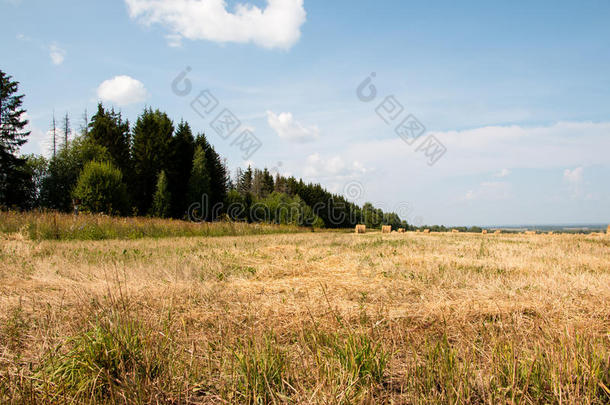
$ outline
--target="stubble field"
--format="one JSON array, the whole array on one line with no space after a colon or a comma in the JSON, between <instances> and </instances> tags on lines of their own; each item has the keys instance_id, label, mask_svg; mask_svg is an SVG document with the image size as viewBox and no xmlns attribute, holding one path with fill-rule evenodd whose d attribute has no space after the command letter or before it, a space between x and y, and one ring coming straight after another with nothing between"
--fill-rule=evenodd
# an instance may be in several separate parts
<instances>
[{"instance_id":1,"label":"stubble field","mask_svg":"<svg viewBox=\"0 0 610 405\"><path fill-rule=\"evenodd\" d=\"M579 403L610 404L610 238L606 236L560 235L396 234L301 233L276 235L89 241L31 241L13 233L0 239L0 403L29 403L92 402L99 403Z\"/></svg>"}]
</instances>

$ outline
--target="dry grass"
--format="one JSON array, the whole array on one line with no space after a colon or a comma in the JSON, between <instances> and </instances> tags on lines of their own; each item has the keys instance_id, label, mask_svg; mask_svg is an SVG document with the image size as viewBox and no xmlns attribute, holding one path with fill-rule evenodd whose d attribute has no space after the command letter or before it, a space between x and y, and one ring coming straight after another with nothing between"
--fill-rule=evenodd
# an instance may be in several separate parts
<instances>
[{"instance_id":1,"label":"dry grass","mask_svg":"<svg viewBox=\"0 0 610 405\"><path fill-rule=\"evenodd\" d=\"M478 234L369 234L314 233L212 238L180 238L98 241L32 241L14 236L0 241L0 403L94 402L99 403L482 403L534 403L607 404L610 400L610 239L578 235L501 235L490 239Z\"/></svg>"}]
</instances>

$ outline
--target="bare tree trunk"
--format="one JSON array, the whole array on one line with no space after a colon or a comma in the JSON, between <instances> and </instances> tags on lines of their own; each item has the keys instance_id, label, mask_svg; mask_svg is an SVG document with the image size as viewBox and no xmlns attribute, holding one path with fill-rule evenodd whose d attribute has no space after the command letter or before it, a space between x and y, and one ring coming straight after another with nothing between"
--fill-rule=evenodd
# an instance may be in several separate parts
<instances>
[{"instance_id":1,"label":"bare tree trunk","mask_svg":"<svg viewBox=\"0 0 610 405\"><path fill-rule=\"evenodd\" d=\"M70 126L70 122L68 113L65 114L63 125L64 139L64 143L63 147L66 148L68 147L69 137L69 135L71 131Z\"/></svg>"},{"instance_id":2,"label":"bare tree trunk","mask_svg":"<svg viewBox=\"0 0 610 405\"><path fill-rule=\"evenodd\" d=\"M56 121L55 116L53 111L52 127L53 145L53 156L55 159L56 155Z\"/></svg>"}]
</instances>

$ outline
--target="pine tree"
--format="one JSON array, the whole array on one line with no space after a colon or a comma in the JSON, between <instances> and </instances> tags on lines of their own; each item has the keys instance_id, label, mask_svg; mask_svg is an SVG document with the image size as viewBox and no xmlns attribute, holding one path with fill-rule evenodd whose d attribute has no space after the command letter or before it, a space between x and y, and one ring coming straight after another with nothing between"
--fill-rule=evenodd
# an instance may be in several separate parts
<instances>
[{"instance_id":1,"label":"pine tree","mask_svg":"<svg viewBox=\"0 0 610 405\"><path fill-rule=\"evenodd\" d=\"M29 121L23 117L26 111L22 107L24 95L17 95L19 83L0 70L0 205L4 204L9 205L15 204L20 206L24 205L22 189L27 176L23 170L25 163L25 159L19 158L17 155L22 145L26 142L30 132L25 129Z\"/></svg>"},{"instance_id":2,"label":"pine tree","mask_svg":"<svg viewBox=\"0 0 610 405\"><path fill-rule=\"evenodd\" d=\"M283 177L278 173L277 173L275 178L274 187L274 191L281 193L289 194L288 193L288 188L287 183L285 178Z\"/></svg>"},{"instance_id":3,"label":"pine tree","mask_svg":"<svg viewBox=\"0 0 610 405\"><path fill-rule=\"evenodd\" d=\"M212 214L222 214L226 206L228 187L228 172L221 158L212 146L208 142L204 134L200 134L196 140L196 144L202 146L206 157L206 165L210 181L208 196L209 195L210 206ZM220 211L212 210L213 208L218 206L222 208ZM218 218L211 217L210 220L214 220Z\"/></svg>"},{"instance_id":4,"label":"pine tree","mask_svg":"<svg viewBox=\"0 0 610 405\"><path fill-rule=\"evenodd\" d=\"M156 187L156 191L153 198L152 215L156 217L165 218L169 217L171 212L171 194L169 188L167 177L165 171L161 171L159 175Z\"/></svg>"},{"instance_id":5,"label":"pine tree","mask_svg":"<svg viewBox=\"0 0 610 405\"><path fill-rule=\"evenodd\" d=\"M106 148L110 154L112 161L123 173L124 177L128 177L131 172L130 161L130 144L129 121L123 121L120 113L117 113L113 110L108 111L103 107L102 103L98 103L98 112L91 118L88 128L87 136L94 140L98 144Z\"/></svg>"},{"instance_id":6,"label":"pine tree","mask_svg":"<svg viewBox=\"0 0 610 405\"><path fill-rule=\"evenodd\" d=\"M158 110L154 111L150 109L145 109L138 119L133 131L133 146L132 150L133 160L133 189L137 200L136 207L140 214L149 213L159 171L167 169L168 151L173 132L173 124L167 115Z\"/></svg>"},{"instance_id":7,"label":"pine tree","mask_svg":"<svg viewBox=\"0 0 610 405\"><path fill-rule=\"evenodd\" d=\"M266 167L263 171L262 176L261 193L263 198L267 197L270 194L274 191L274 182L273 177L270 173Z\"/></svg>"},{"instance_id":8,"label":"pine tree","mask_svg":"<svg viewBox=\"0 0 610 405\"><path fill-rule=\"evenodd\" d=\"M237 189L244 197L247 193L251 193L253 189L253 172L251 166L249 166L238 179Z\"/></svg>"},{"instance_id":9,"label":"pine tree","mask_svg":"<svg viewBox=\"0 0 610 405\"><path fill-rule=\"evenodd\" d=\"M205 151L201 146L197 146L194 153L191 174L188 185L187 202L191 207L194 204L202 204L204 205L199 207L199 211L195 213L195 217L204 219L208 219L210 208L209 200L210 184L210 177L207 168L207 160Z\"/></svg>"},{"instance_id":10,"label":"pine tree","mask_svg":"<svg viewBox=\"0 0 610 405\"><path fill-rule=\"evenodd\" d=\"M174 136L170 142L167 174L172 201L171 206L171 215L175 218L184 218L188 205L186 199L186 195L188 191L188 185L191 172L195 148L194 139L191 129L188 123L183 121L179 124Z\"/></svg>"}]
</instances>

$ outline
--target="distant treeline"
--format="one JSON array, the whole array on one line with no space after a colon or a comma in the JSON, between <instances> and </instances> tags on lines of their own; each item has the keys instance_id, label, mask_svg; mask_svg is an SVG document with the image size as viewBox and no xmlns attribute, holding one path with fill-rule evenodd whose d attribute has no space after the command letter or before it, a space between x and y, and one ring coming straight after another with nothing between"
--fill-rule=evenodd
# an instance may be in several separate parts
<instances>
[{"instance_id":1,"label":"distant treeline","mask_svg":"<svg viewBox=\"0 0 610 405\"><path fill-rule=\"evenodd\" d=\"M18 83L0 71L2 87L2 110L0 154L0 206L25 210L42 209L70 212L76 208L84 212L126 216L143 216L208 221L227 219L249 222L265 222L306 226L336 228L352 227L361 222L374 229L387 224L395 228L408 226L397 214L384 212L368 203L358 206L316 184L306 184L302 180L270 173L267 169L238 170L232 179L225 160L219 155L203 133L194 135L189 124L184 121L175 124L166 113L146 107L133 125L118 112L99 104L96 112L75 137L70 135L68 116L59 130L53 118L52 133L53 150L50 159L40 155L19 156L18 151L29 135L21 106L23 95L16 95Z\"/></svg>"}]
</instances>

